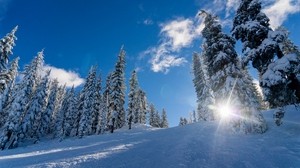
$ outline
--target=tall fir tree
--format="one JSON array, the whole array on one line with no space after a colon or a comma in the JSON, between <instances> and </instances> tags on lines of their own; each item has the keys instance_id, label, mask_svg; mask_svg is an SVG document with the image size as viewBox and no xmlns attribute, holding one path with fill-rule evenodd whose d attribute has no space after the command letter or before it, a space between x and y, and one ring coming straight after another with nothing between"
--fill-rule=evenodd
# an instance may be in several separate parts
<instances>
[{"instance_id":1,"label":"tall fir tree","mask_svg":"<svg viewBox=\"0 0 300 168\"><path fill-rule=\"evenodd\" d=\"M50 90L49 89L49 79L50 71L47 71L45 76L43 77L41 82L37 87L36 91L32 99L28 109L27 115L31 116L30 117L28 121L27 126L29 129L25 135L27 137L33 138L35 143L40 140L40 138L42 135L42 129L41 127L43 114L42 114L46 108L47 103Z\"/></svg>"},{"instance_id":2,"label":"tall fir tree","mask_svg":"<svg viewBox=\"0 0 300 168\"><path fill-rule=\"evenodd\" d=\"M210 108L209 107L214 104L214 99L213 94L210 88L209 87L209 80L205 78L205 76L200 58L198 54L196 53L194 53L193 58L193 71L194 77L193 81L197 96L197 104L198 104L197 108L198 120L201 121L201 120L205 121L209 121L214 119L214 117L213 110Z\"/></svg>"},{"instance_id":3,"label":"tall fir tree","mask_svg":"<svg viewBox=\"0 0 300 168\"><path fill-rule=\"evenodd\" d=\"M41 51L33 60L30 65L26 65L23 75L24 75L23 79L16 89L12 102L8 110L10 112L7 120L4 126L3 132L0 138L0 148L3 149L12 148L17 147L19 142L20 138L24 138L24 132L26 132L26 125L23 124L27 122L28 117L27 114L28 104L29 104L33 94L34 94L37 83L38 76L43 65L44 59L43 51Z\"/></svg>"},{"instance_id":4,"label":"tall fir tree","mask_svg":"<svg viewBox=\"0 0 300 168\"><path fill-rule=\"evenodd\" d=\"M138 123L145 124L146 124L146 117L148 108L147 97L146 99L146 94L143 90L139 89L137 93L137 101L138 99L137 103L138 107L137 110L138 114L137 112L138 118Z\"/></svg>"},{"instance_id":5,"label":"tall fir tree","mask_svg":"<svg viewBox=\"0 0 300 168\"><path fill-rule=\"evenodd\" d=\"M19 57L18 57L12 61L10 68L8 72L8 77L9 75L10 80L8 84L8 87L6 87L3 93L0 97L0 128L2 127L7 119L9 112L7 109L12 100L12 96L15 89L16 85L15 81L18 73L18 65Z\"/></svg>"},{"instance_id":6,"label":"tall fir tree","mask_svg":"<svg viewBox=\"0 0 300 168\"><path fill-rule=\"evenodd\" d=\"M46 135L52 133L53 133L54 129L53 129L55 124L56 118L56 112L57 106L58 90L59 89L58 82L59 81L55 80L50 82L50 91L46 108L42 114L42 122L41 127L42 131L42 135Z\"/></svg>"},{"instance_id":7,"label":"tall fir tree","mask_svg":"<svg viewBox=\"0 0 300 168\"><path fill-rule=\"evenodd\" d=\"M91 67L91 68L82 92L83 102L82 112L81 115L79 125L79 130L78 134L80 138L84 136L91 135L92 133L92 126L93 108L93 102L96 85L96 69L95 67Z\"/></svg>"},{"instance_id":8,"label":"tall fir tree","mask_svg":"<svg viewBox=\"0 0 300 168\"><path fill-rule=\"evenodd\" d=\"M214 93L217 108L219 113L219 116L222 120L222 116L225 111L223 110L226 106L231 108L231 116L226 123L229 123L231 129L235 132L240 132L249 133L254 132L261 133L265 132L267 128L266 123L260 111L253 104L252 98L245 89L250 89L245 84L245 80L240 63L240 61L234 48L235 40L222 32L222 28L216 17L202 10L202 14L205 15L205 27L202 32L205 41L203 45L205 60L207 67L208 74L211 79L211 87ZM255 92L253 89L248 92Z\"/></svg>"},{"instance_id":9,"label":"tall fir tree","mask_svg":"<svg viewBox=\"0 0 300 168\"><path fill-rule=\"evenodd\" d=\"M138 83L137 74L135 70L134 70L131 75L129 82L130 89L128 97L128 102L127 117L128 125L131 125L133 123L137 123L138 121L138 102L138 89L139 91Z\"/></svg>"},{"instance_id":10,"label":"tall fir tree","mask_svg":"<svg viewBox=\"0 0 300 168\"><path fill-rule=\"evenodd\" d=\"M119 52L117 63L116 63L114 72L113 72L111 80L112 84L112 97L114 101L113 110L116 114L115 122L115 126L116 128L120 128L124 126L125 122L125 111L124 107L125 101L125 92L126 88L125 83L125 51L122 46L120 52L120 54Z\"/></svg>"},{"instance_id":11,"label":"tall fir tree","mask_svg":"<svg viewBox=\"0 0 300 168\"><path fill-rule=\"evenodd\" d=\"M112 119L112 115L114 103L114 101L112 97L112 74L114 73L109 73L106 80L106 86L105 90L103 94L103 100L105 104L104 113L106 113L106 126L108 129L109 123L110 123Z\"/></svg>"},{"instance_id":12,"label":"tall fir tree","mask_svg":"<svg viewBox=\"0 0 300 168\"><path fill-rule=\"evenodd\" d=\"M8 76L7 66L10 55L14 54L13 53L12 50L15 45L15 42L13 42L17 39L15 35L15 34L18 28L18 26L16 26L13 30L0 40L0 93L4 93L3 92L7 86L8 82L11 80L9 74Z\"/></svg>"},{"instance_id":13,"label":"tall fir tree","mask_svg":"<svg viewBox=\"0 0 300 168\"><path fill-rule=\"evenodd\" d=\"M161 126L161 128L168 128L169 126L167 118L167 115L165 109L163 109L162 112Z\"/></svg>"},{"instance_id":14,"label":"tall fir tree","mask_svg":"<svg viewBox=\"0 0 300 168\"><path fill-rule=\"evenodd\" d=\"M104 97L102 93L102 89L101 84L102 83L100 75L99 76L97 82L96 91L97 89L97 95L96 95L98 103L97 101L97 103L99 112L98 117L98 121L96 129L96 134L101 134L105 132L107 120L107 113L106 102Z\"/></svg>"},{"instance_id":15,"label":"tall fir tree","mask_svg":"<svg viewBox=\"0 0 300 168\"><path fill-rule=\"evenodd\" d=\"M156 120L156 111L155 106L151 103L149 107L149 125L153 127L154 127L158 126L156 124L155 118Z\"/></svg>"}]
</instances>

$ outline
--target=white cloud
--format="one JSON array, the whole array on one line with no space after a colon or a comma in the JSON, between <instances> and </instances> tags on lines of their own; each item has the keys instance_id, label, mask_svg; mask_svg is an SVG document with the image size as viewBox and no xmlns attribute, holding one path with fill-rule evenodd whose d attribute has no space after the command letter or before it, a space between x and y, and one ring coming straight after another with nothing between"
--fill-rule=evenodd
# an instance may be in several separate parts
<instances>
[{"instance_id":1,"label":"white cloud","mask_svg":"<svg viewBox=\"0 0 300 168\"><path fill-rule=\"evenodd\" d=\"M192 20L190 19L177 19L161 25L162 27L161 32L163 35L164 36L169 39L172 44L171 45L173 50L178 50L182 48L183 47L190 45L193 40L195 37L195 27Z\"/></svg>"},{"instance_id":2,"label":"white cloud","mask_svg":"<svg viewBox=\"0 0 300 168\"><path fill-rule=\"evenodd\" d=\"M160 25L161 27L159 44L155 47L151 47L147 50L142 53L139 58L143 58L147 55L151 56L150 62L151 64L151 70L155 72L159 72L168 73L171 67L181 66L188 61L183 57L178 56L182 48L190 46L197 36L200 36L201 32L204 27L202 20L191 19L177 18L177 19L164 23Z\"/></svg>"},{"instance_id":3,"label":"white cloud","mask_svg":"<svg viewBox=\"0 0 300 168\"><path fill-rule=\"evenodd\" d=\"M263 10L263 11L270 19L270 24L272 28L276 28L278 27L287 19L288 15L300 12L300 0L276 0L273 4L266 6Z\"/></svg>"},{"instance_id":4,"label":"white cloud","mask_svg":"<svg viewBox=\"0 0 300 168\"><path fill-rule=\"evenodd\" d=\"M226 17L228 17L232 11L237 11L235 10L239 7L240 1L241 0L227 0L226 5Z\"/></svg>"},{"instance_id":5,"label":"white cloud","mask_svg":"<svg viewBox=\"0 0 300 168\"><path fill-rule=\"evenodd\" d=\"M63 85L66 84L66 87L72 87L74 84L74 87L76 87L84 83L84 79L81 78L78 73L55 67L49 65L45 65L43 68L44 70L48 70L51 69L50 78L53 79L57 79L59 83L59 84Z\"/></svg>"}]
</instances>

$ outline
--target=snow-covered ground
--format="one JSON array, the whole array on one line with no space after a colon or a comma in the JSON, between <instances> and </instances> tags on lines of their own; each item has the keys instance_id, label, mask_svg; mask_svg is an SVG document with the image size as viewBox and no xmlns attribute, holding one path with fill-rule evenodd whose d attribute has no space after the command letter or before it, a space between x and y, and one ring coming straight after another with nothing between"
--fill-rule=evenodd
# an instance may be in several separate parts
<instances>
[{"instance_id":1,"label":"snow-covered ground","mask_svg":"<svg viewBox=\"0 0 300 168\"><path fill-rule=\"evenodd\" d=\"M274 123L272 117L273 110L264 112L264 115L268 122L269 129L265 134L253 135L229 134L222 131L216 122L204 122L178 127L167 129L155 129L144 126L136 126L131 130L124 129L118 130L113 134L109 134L97 136L91 136L80 139L73 138L58 142L58 140L44 140L38 144L25 146L10 150L0 151L0 168L19 167L93 167L102 168L111 167L116 168L121 167L138 168L145 167L154 168L159 167L163 168L172 167L238 167L254 168L258 167L269 168L300 168L300 110L292 106L289 106L285 115L283 126L277 127Z\"/></svg>"}]
</instances>

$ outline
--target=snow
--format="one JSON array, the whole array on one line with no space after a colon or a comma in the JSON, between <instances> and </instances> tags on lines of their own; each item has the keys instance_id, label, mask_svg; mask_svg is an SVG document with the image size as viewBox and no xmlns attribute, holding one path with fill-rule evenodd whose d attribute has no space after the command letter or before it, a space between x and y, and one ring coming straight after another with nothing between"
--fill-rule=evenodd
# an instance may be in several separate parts
<instances>
[{"instance_id":1,"label":"snow","mask_svg":"<svg viewBox=\"0 0 300 168\"><path fill-rule=\"evenodd\" d=\"M0 151L0 167L6 168L15 167L103 167L128 167L132 168L149 167L230 167L244 167L248 168L261 167L300 167L300 109L296 109L293 105L285 108L286 111L282 126L276 126L272 117L274 110L265 111L263 113L268 123L269 128L267 132L263 134L240 134L226 133L222 128L218 127L218 122L203 122L177 127L166 129L159 129L144 125L133 125L132 130L128 130L124 128L117 130L112 134L108 133L103 135L88 136L81 139L73 138L66 139L60 143L58 140L44 139L39 144L22 146L15 149Z\"/></svg>"}]
</instances>

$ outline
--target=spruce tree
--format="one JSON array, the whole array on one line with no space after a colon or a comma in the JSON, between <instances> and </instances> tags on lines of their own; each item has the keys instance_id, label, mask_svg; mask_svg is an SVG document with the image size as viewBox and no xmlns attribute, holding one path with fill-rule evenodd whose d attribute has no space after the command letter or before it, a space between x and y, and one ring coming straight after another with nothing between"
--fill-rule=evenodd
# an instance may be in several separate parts
<instances>
[{"instance_id":1,"label":"spruce tree","mask_svg":"<svg viewBox=\"0 0 300 168\"><path fill-rule=\"evenodd\" d=\"M28 128L26 124L28 119L27 110L31 99L33 94L34 94L37 83L38 75L42 67L44 58L43 51L38 53L38 55L32 60L31 64L26 66L23 75L24 75L23 79L16 89L16 91L13 97L12 103L8 109L9 115L6 122L4 126L2 135L0 138L0 148L2 149L13 148L18 146L19 139L24 137L24 132L26 132Z\"/></svg>"},{"instance_id":2,"label":"spruce tree","mask_svg":"<svg viewBox=\"0 0 300 168\"><path fill-rule=\"evenodd\" d=\"M156 111L155 106L151 103L149 107L149 125L153 127L156 127L156 120L155 122L156 118Z\"/></svg>"},{"instance_id":3,"label":"spruce tree","mask_svg":"<svg viewBox=\"0 0 300 168\"><path fill-rule=\"evenodd\" d=\"M127 117L128 125L131 125L132 121L133 123L137 123L138 121L138 89L139 91L138 83L137 74L135 70L132 73L131 77L129 81L130 91L128 97L128 102Z\"/></svg>"},{"instance_id":4,"label":"spruce tree","mask_svg":"<svg viewBox=\"0 0 300 168\"><path fill-rule=\"evenodd\" d=\"M161 128L168 128L168 127L169 123L168 125L167 115L165 109L163 109L162 112Z\"/></svg>"},{"instance_id":5,"label":"spruce tree","mask_svg":"<svg viewBox=\"0 0 300 168\"><path fill-rule=\"evenodd\" d=\"M9 112L7 109L9 106L12 100L12 96L16 86L15 80L17 76L18 72L18 65L19 57L18 57L12 61L10 68L8 71L8 75L10 79L10 80L8 84L8 88L7 86L3 93L0 97L0 128L2 127L7 119Z\"/></svg>"},{"instance_id":6,"label":"spruce tree","mask_svg":"<svg viewBox=\"0 0 300 168\"><path fill-rule=\"evenodd\" d=\"M98 117L97 121L96 134L100 134L105 132L106 124L107 123L106 119L106 103L104 99L104 97L101 91L102 91L101 84L101 78L99 75L97 82L96 90L97 92L96 96L98 109Z\"/></svg>"},{"instance_id":7,"label":"spruce tree","mask_svg":"<svg viewBox=\"0 0 300 168\"><path fill-rule=\"evenodd\" d=\"M138 92L137 98L138 102L137 101L138 105L138 117L139 123L144 124L146 124L146 117L148 108L147 97L146 99L146 94L143 90L139 89Z\"/></svg>"},{"instance_id":8,"label":"spruce tree","mask_svg":"<svg viewBox=\"0 0 300 168\"><path fill-rule=\"evenodd\" d=\"M103 94L103 101L105 104L104 108L105 107L103 111L104 111L105 114L106 112L106 125L105 127L109 128L109 123L110 123L112 119L112 115L114 103L114 101L112 97L112 74L114 73L109 73L106 80L106 86L105 90Z\"/></svg>"},{"instance_id":9,"label":"spruce tree","mask_svg":"<svg viewBox=\"0 0 300 168\"><path fill-rule=\"evenodd\" d=\"M77 101L75 92L74 87L74 85L65 97L66 101L65 106L67 107L62 106L62 109L65 109L65 115L63 125L63 131L60 133L62 133L61 138L66 138L64 137L72 136L72 132L74 124L77 119L77 107L76 109ZM64 106L64 103L63 104Z\"/></svg>"},{"instance_id":10,"label":"spruce tree","mask_svg":"<svg viewBox=\"0 0 300 168\"><path fill-rule=\"evenodd\" d=\"M266 99L269 103L272 108L285 106L290 104L297 103L297 97L296 93L300 91L299 86L299 82L296 77L300 72L300 52L298 48L291 41L288 37L288 33L284 28L280 28L276 30L282 33L284 37L282 41L279 45L284 55L280 58L274 59L269 65L267 71L263 74L261 83L264 89L263 90ZM293 88L293 84L295 85Z\"/></svg>"},{"instance_id":11,"label":"spruce tree","mask_svg":"<svg viewBox=\"0 0 300 168\"><path fill-rule=\"evenodd\" d=\"M212 92L210 88L209 89L209 84L210 84L208 79L206 79L201 61L199 55L196 53L194 53L193 58L193 71L194 77L193 81L197 96L197 100L198 108L197 106L198 121L202 121L201 120L205 121L209 121L214 119L214 117L213 110L210 108L209 107L214 104L214 100Z\"/></svg>"},{"instance_id":12,"label":"spruce tree","mask_svg":"<svg viewBox=\"0 0 300 168\"><path fill-rule=\"evenodd\" d=\"M58 85L58 81L56 80L50 82L50 91L48 101L46 107L46 108L43 113L42 120L41 128L42 130L42 135L46 135L51 133L54 131L54 127L56 119L56 112L57 106L58 90L59 86Z\"/></svg>"},{"instance_id":13,"label":"spruce tree","mask_svg":"<svg viewBox=\"0 0 300 168\"><path fill-rule=\"evenodd\" d=\"M83 104L80 118L78 134L80 138L84 136L91 135L92 133L92 125L93 101L96 83L96 69L95 67L91 67L82 92L81 94L82 98L80 99L84 102L80 102Z\"/></svg>"},{"instance_id":14,"label":"spruce tree","mask_svg":"<svg viewBox=\"0 0 300 168\"><path fill-rule=\"evenodd\" d=\"M112 85L112 98L114 101L113 107L113 111L116 112L116 119L115 126L116 128L120 128L124 126L125 122L125 111L124 107L125 101L125 88L126 90L125 83L125 51L122 47L118 56L118 58L117 62L115 66L115 69L112 75L111 81Z\"/></svg>"},{"instance_id":15,"label":"spruce tree","mask_svg":"<svg viewBox=\"0 0 300 168\"><path fill-rule=\"evenodd\" d=\"M204 11L201 13L205 15L205 27L202 32L203 37L205 38L203 55L205 56L205 62L207 66L207 71L211 81L211 88L214 92L217 110L219 113L218 117L222 119L222 115L225 113L224 108L229 107L231 108L230 112L231 116L226 123L229 123L232 130L236 132L242 132L249 133L253 132L262 133L267 130L266 123L261 113L256 106L253 105L252 100L245 88L247 88L241 66L240 61L234 48L235 40L222 32L222 28L216 17ZM254 90L250 90L249 92L255 92Z\"/></svg>"},{"instance_id":16,"label":"spruce tree","mask_svg":"<svg viewBox=\"0 0 300 168\"><path fill-rule=\"evenodd\" d=\"M11 80L9 74L8 76L7 66L10 55L14 54L13 53L12 50L15 45L15 42L14 42L17 38L16 39L15 32L17 31L18 27L17 25L13 30L0 40L0 93L4 93L3 92L7 86L8 82Z\"/></svg>"},{"instance_id":17,"label":"spruce tree","mask_svg":"<svg viewBox=\"0 0 300 168\"><path fill-rule=\"evenodd\" d=\"M47 103L49 94L49 83L50 77L49 79L50 71L48 71L44 77L43 77L41 82L37 87L36 91L32 99L28 110L27 115L31 115L30 116L28 123L27 122L29 130L25 134L25 136L32 138L34 138L34 141L35 143L40 140L40 138L42 135L42 130L41 126L43 114L42 114L46 108Z\"/></svg>"}]
</instances>

